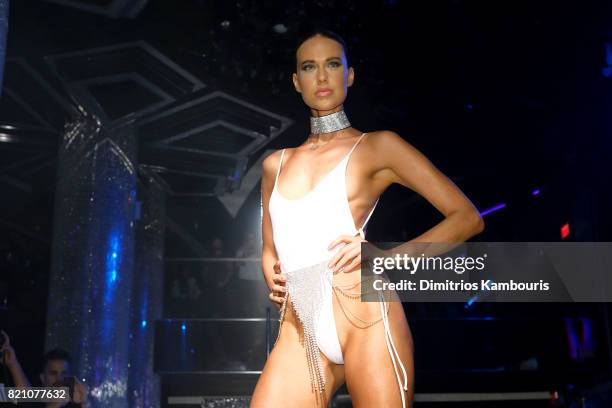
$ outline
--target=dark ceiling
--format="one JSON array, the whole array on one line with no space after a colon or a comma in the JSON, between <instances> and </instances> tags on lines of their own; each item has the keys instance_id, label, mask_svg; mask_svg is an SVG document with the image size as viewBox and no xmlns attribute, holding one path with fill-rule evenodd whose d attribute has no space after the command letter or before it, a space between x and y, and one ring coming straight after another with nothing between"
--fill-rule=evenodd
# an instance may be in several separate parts
<instances>
[{"instance_id":1,"label":"dark ceiling","mask_svg":"<svg viewBox=\"0 0 612 408\"><path fill-rule=\"evenodd\" d=\"M7 51L7 71L4 88L13 87L32 101L34 112L21 111L5 90L1 102L0 121L8 125L18 118L33 125L14 131L16 143L0 143L2 204L3 228L37 237L40 242L49 242L53 198L54 154L69 110L56 101L70 101L61 83L50 72L48 57L139 41L147 43L204 84L209 91L221 91L296 121L278 140L271 140L268 148L297 144L305 137L308 114L290 82L296 34L312 26L323 25L338 31L348 40L351 63L356 67L357 79L345 107L355 126L362 129L392 128L419 148L485 207L557 177L588 141L577 137L577 129L597 113L579 109L600 99L601 68L605 65L604 43L611 38L609 6L598 2L511 1L503 2L441 1L435 2L375 1L267 1L151 0L131 18L113 18L48 1L22 0L12 2ZM258 159L263 149L248 157L250 165ZM100 91L100 96L112 100L114 94ZM148 96L129 93L134 99ZM38 85L36 77L49 88ZM76 73L82 67L71 66Z\"/></svg>"}]
</instances>

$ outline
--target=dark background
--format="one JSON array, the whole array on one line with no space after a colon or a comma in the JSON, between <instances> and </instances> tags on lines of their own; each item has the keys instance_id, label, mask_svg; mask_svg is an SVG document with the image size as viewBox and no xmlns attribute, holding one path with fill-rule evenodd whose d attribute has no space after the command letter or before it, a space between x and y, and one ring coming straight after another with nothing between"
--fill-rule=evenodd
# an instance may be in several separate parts
<instances>
[{"instance_id":1,"label":"dark background","mask_svg":"<svg viewBox=\"0 0 612 408\"><path fill-rule=\"evenodd\" d=\"M135 19L106 17L43 1L12 1L6 58L24 58L61 94L61 85L45 69L44 57L143 39L214 90L221 90L296 121L286 132L265 148L272 149L300 144L308 134L308 112L290 81L297 35L315 23L339 32L348 41L350 62L356 69L356 79L344 107L354 127L364 131L393 129L421 151L465 192L481 212L504 202L506 207L485 216L486 231L474 239L493 241L559 241L562 224L570 223L569 241L607 241L611 239L612 216L610 156L612 149L610 110L612 106L611 79L603 70L608 67L606 44L612 44L611 6L607 2L505 1L440 1L430 2L380 1L175 1L151 0ZM53 217L55 164L52 157L43 162L34 158L26 142L0 144L0 287L4 321L27 371L33 375L42 350ZM258 227L259 188L254 189L238 217L232 218L214 197L168 197L167 213L207 246L214 237L222 237L229 254L235 252L244 226ZM406 241L434 225L442 215L415 193L396 185L384 194L370 222L369 241ZM165 255L170 258L194 256L189 247L170 231L167 235ZM17 110L0 99L0 123L11 123ZM536 309L561 316L572 314L572 307L548 305ZM451 314L433 306L412 311L413 317ZM495 310L500 315L524 315L522 307ZM28 170L39 164L44 172L33 179ZM276 33L274 24L286 25L287 33ZM253 155L248 163L253 164L262 156ZM120 111L122 102L118 91L116 104Z\"/></svg>"}]
</instances>

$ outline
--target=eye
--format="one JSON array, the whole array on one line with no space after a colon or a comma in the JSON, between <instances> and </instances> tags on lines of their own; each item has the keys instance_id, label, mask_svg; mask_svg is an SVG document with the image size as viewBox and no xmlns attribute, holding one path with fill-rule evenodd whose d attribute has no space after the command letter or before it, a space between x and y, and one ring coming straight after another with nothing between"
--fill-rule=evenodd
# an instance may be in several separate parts
<instances>
[{"instance_id":1,"label":"eye","mask_svg":"<svg viewBox=\"0 0 612 408\"><path fill-rule=\"evenodd\" d=\"M302 66L302 70L306 71L313 67L313 65L311 64L306 64Z\"/></svg>"},{"instance_id":2,"label":"eye","mask_svg":"<svg viewBox=\"0 0 612 408\"><path fill-rule=\"evenodd\" d=\"M331 63L330 61L330 66L334 68L340 67L342 64L340 62L336 61L332 61Z\"/></svg>"}]
</instances>

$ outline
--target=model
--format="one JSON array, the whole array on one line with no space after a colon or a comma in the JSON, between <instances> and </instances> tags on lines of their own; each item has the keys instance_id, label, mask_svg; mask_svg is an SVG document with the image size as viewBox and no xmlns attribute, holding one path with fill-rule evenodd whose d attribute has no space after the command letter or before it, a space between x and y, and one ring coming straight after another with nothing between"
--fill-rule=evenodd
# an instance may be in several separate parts
<instances>
[{"instance_id":1,"label":"model","mask_svg":"<svg viewBox=\"0 0 612 408\"><path fill-rule=\"evenodd\" d=\"M311 134L301 146L276 151L263 161L262 193L262 268L270 292L270 299L281 308L280 327L274 347L267 360L251 400L251 407L325 407L339 387L346 382L354 407L407 407L412 405L414 394L413 340L401 303L382 298L377 302L360 302L361 242L365 242L365 227L382 193L393 183L398 183L420 194L446 216L442 222L412 241L417 242L463 242L483 230L484 224L478 212L461 191L416 149L393 131L361 132L352 127L343 109L348 90L355 78L354 68L349 67L346 45L340 36L330 31L318 30L302 38L296 50L296 69L292 82L311 112Z\"/></svg>"}]
</instances>

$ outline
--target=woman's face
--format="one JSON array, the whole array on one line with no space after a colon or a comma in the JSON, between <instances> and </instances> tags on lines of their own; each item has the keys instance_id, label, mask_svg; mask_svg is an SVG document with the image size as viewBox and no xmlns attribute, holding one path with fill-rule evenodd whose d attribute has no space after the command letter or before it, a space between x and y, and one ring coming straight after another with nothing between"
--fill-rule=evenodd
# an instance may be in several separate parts
<instances>
[{"instance_id":1,"label":"woman's face","mask_svg":"<svg viewBox=\"0 0 612 408\"><path fill-rule=\"evenodd\" d=\"M321 116L336 112L342 109L342 105L347 96L347 88L352 85L354 78L353 68L347 67L347 61L341 44L332 39L318 35L305 41L297 50L297 72L293 74L293 81L296 91L301 93L303 101L313 110L313 116Z\"/></svg>"}]
</instances>

